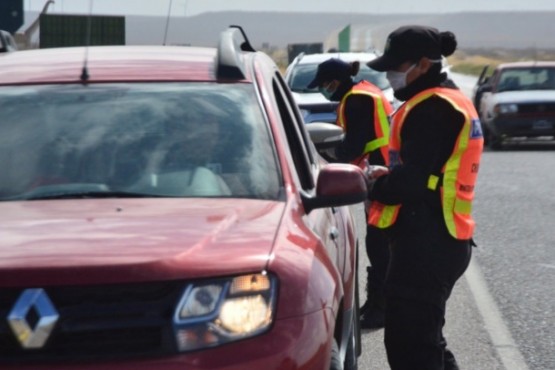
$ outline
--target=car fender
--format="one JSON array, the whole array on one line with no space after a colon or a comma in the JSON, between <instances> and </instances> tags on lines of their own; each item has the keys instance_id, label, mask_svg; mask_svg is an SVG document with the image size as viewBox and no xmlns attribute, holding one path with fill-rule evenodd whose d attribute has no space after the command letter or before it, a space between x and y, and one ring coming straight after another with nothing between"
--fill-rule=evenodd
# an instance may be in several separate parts
<instances>
[{"instance_id":1,"label":"car fender","mask_svg":"<svg viewBox=\"0 0 555 370\"><path fill-rule=\"evenodd\" d=\"M292 212L291 217L283 217L284 222L276 236L276 244L267 269L279 277L279 302L276 311L277 319L281 319L303 315L321 310L326 315L325 310L331 310L332 315L336 316L339 309L339 305L344 296L343 277L319 235L313 232L306 224L304 219L306 216L299 213L295 207L286 207L285 212Z\"/></svg>"}]
</instances>

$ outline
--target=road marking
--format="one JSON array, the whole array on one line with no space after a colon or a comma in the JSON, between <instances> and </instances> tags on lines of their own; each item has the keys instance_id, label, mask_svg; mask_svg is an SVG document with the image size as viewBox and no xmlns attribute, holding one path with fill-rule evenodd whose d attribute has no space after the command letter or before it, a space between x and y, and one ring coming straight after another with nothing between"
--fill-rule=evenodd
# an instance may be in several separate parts
<instances>
[{"instance_id":1,"label":"road marking","mask_svg":"<svg viewBox=\"0 0 555 370\"><path fill-rule=\"evenodd\" d=\"M523 357L515 343L508 329L503 320L502 315L493 298L489 292L487 285L479 267L473 258L465 274L469 287L473 295L478 309L484 321L485 327L503 365L506 370L529 370Z\"/></svg>"},{"instance_id":2,"label":"road marking","mask_svg":"<svg viewBox=\"0 0 555 370\"><path fill-rule=\"evenodd\" d=\"M538 264L538 265L543 267L555 269L555 265L545 264Z\"/></svg>"}]
</instances>

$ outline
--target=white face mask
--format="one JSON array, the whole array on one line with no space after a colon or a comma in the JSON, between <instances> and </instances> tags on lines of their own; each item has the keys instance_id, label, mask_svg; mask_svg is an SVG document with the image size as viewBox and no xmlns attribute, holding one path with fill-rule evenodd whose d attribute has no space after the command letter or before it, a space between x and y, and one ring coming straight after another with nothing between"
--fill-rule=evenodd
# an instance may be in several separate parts
<instances>
[{"instance_id":1,"label":"white face mask","mask_svg":"<svg viewBox=\"0 0 555 370\"><path fill-rule=\"evenodd\" d=\"M332 81L325 86L321 86L319 89L319 92L327 99L331 101L332 96L334 95L337 89L337 85Z\"/></svg>"},{"instance_id":2,"label":"white face mask","mask_svg":"<svg viewBox=\"0 0 555 370\"><path fill-rule=\"evenodd\" d=\"M335 92L335 90L330 90L324 87L320 87L319 90L319 91L327 100L331 100L331 98Z\"/></svg>"},{"instance_id":3,"label":"white face mask","mask_svg":"<svg viewBox=\"0 0 555 370\"><path fill-rule=\"evenodd\" d=\"M408 74L413 69L417 66L414 63L412 66L407 69L408 70L404 72L392 71L387 71L386 73L386 77L394 91L397 91L407 86L407 83L406 78Z\"/></svg>"}]
</instances>

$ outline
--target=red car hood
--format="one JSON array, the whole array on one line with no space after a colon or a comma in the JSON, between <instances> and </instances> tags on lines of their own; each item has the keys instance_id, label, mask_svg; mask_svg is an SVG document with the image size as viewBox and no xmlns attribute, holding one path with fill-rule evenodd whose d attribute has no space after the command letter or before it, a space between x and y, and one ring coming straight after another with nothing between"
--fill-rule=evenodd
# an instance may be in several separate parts
<instances>
[{"instance_id":1,"label":"red car hood","mask_svg":"<svg viewBox=\"0 0 555 370\"><path fill-rule=\"evenodd\" d=\"M15 286L128 282L221 276L263 270L267 264L285 203L272 201L227 199L95 199L91 200L73 200L6 202L0 203L0 286Z\"/></svg>"}]
</instances>

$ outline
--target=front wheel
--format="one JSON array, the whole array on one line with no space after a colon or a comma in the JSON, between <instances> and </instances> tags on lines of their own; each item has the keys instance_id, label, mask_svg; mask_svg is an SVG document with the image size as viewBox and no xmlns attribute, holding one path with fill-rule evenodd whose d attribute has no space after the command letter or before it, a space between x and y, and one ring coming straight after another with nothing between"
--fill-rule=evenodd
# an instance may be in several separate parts
<instances>
[{"instance_id":1,"label":"front wheel","mask_svg":"<svg viewBox=\"0 0 555 370\"><path fill-rule=\"evenodd\" d=\"M497 150L502 148L502 144L503 142L502 138L494 134L490 131L488 137L488 146L493 150Z\"/></svg>"},{"instance_id":2,"label":"front wheel","mask_svg":"<svg viewBox=\"0 0 555 370\"><path fill-rule=\"evenodd\" d=\"M358 370L358 357L357 353L356 348L357 341L355 335L356 331L356 327L354 326L351 331L351 334L348 340L349 340L346 351L345 358L344 370ZM358 326L358 323L354 324ZM355 317L358 318L358 316Z\"/></svg>"},{"instance_id":3,"label":"front wheel","mask_svg":"<svg viewBox=\"0 0 555 370\"><path fill-rule=\"evenodd\" d=\"M484 140L484 145L489 146L489 140L490 136L489 129L484 125L482 125L483 138Z\"/></svg>"},{"instance_id":4,"label":"front wheel","mask_svg":"<svg viewBox=\"0 0 555 370\"><path fill-rule=\"evenodd\" d=\"M334 337L332 344L331 353L331 355L330 370L344 370L344 369L340 356L339 347Z\"/></svg>"}]
</instances>

